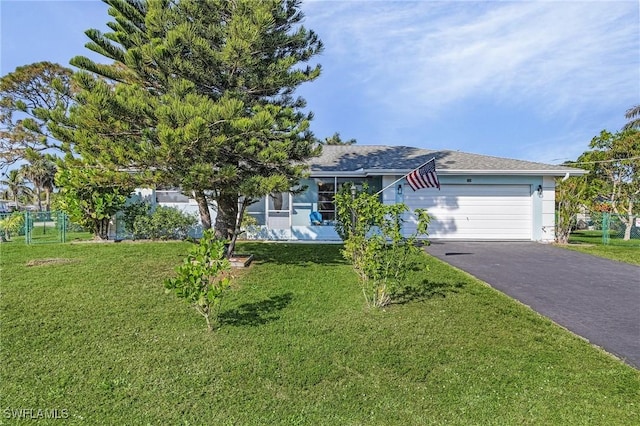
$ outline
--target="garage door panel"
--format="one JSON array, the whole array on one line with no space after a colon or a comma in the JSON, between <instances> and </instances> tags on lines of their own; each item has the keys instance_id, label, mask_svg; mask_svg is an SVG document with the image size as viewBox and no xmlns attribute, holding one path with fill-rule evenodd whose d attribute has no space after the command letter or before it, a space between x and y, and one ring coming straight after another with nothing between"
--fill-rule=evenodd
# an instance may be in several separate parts
<instances>
[{"instance_id":1,"label":"garage door panel","mask_svg":"<svg viewBox=\"0 0 640 426\"><path fill-rule=\"evenodd\" d=\"M436 222L443 221L454 221L460 224L466 223L471 224L490 225L494 225L494 222L517 222L520 224L529 223L529 217L526 215L515 215L509 214L495 215L486 214L482 215L467 216L461 215L450 215L446 216L440 215L435 215L431 216L432 220Z\"/></svg>"},{"instance_id":2,"label":"garage door panel","mask_svg":"<svg viewBox=\"0 0 640 426\"><path fill-rule=\"evenodd\" d=\"M448 221L444 221L432 220L429 226L429 234L433 230L441 228L450 228L454 226L458 230L463 230L471 232L477 230L483 232L489 231L494 232L497 228L501 231L507 229L520 230L524 227L529 225L529 220L502 220L498 221L490 220L472 220L468 221L464 220L457 220L453 219ZM406 229L415 229L417 225L407 223L405 226Z\"/></svg>"},{"instance_id":3,"label":"garage door panel","mask_svg":"<svg viewBox=\"0 0 640 426\"><path fill-rule=\"evenodd\" d=\"M530 216L530 204L516 204L508 205L503 203L503 204L490 205L482 204L471 204L461 205L455 208L448 209L436 208L427 206L428 211L434 214L456 216L454 215L467 216L470 214L474 215L480 215L485 214L492 215L496 214L521 215Z\"/></svg>"},{"instance_id":4,"label":"garage door panel","mask_svg":"<svg viewBox=\"0 0 640 426\"><path fill-rule=\"evenodd\" d=\"M425 207L431 216L431 221L428 232L431 238L472 239L531 239L532 210L530 185L443 185L442 191L420 191L406 193L404 200L411 210ZM405 226L405 231L414 232L416 228L415 219L412 214Z\"/></svg>"},{"instance_id":5,"label":"garage door panel","mask_svg":"<svg viewBox=\"0 0 640 426\"><path fill-rule=\"evenodd\" d=\"M518 197L531 195L531 189L530 185L442 185L440 192L434 189L420 190L414 192L410 190L404 191L405 200L410 199L422 199L426 200L435 199L445 199L451 196L457 196L461 197L468 196L474 197L481 196L493 196L498 195L502 197L514 196ZM423 193L428 190L431 194ZM499 187L499 192L495 189Z\"/></svg>"},{"instance_id":6,"label":"garage door panel","mask_svg":"<svg viewBox=\"0 0 640 426\"><path fill-rule=\"evenodd\" d=\"M505 198L486 198L482 199L466 197L458 197L447 202L440 202L436 203L426 200L418 202L410 201L405 199L405 203L408 205L420 205L424 208L428 208L434 210L441 210L445 211L450 210L455 210L464 207L489 206L492 207L503 207L506 205L516 207L514 206L530 207L530 200L524 200L520 198L507 199Z\"/></svg>"}]
</instances>

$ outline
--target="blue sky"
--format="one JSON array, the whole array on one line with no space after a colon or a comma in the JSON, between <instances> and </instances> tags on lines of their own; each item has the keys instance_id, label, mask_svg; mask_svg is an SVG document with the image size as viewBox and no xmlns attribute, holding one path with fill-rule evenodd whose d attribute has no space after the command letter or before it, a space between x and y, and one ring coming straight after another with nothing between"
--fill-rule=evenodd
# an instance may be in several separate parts
<instances>
[{"instance_id":1,"label":"blue sky","mask_svg":"<svg viewBox=\"0 0 640 426\"><path fill-rule=\"evenodd\" d=\"M304 1L305 25L318 33L326 46L324 52L311 61L323 65L322 77L298 90L316 116L311 128L320 139L339 131L343 139L356 138L359 144L405 145L431 149L446 149L550 163L575 159L602 129L616 131L625 124L624 111L640 102L640 3L636 1L542 1L538 2L458 1ZM104 30L109 18L105 4L95 0L58 1L0 0L0 71L3 75L24 64L45 60L66 64L75 54L96 58L84 46L88 27Z\"/></svg>"}]
</instances>

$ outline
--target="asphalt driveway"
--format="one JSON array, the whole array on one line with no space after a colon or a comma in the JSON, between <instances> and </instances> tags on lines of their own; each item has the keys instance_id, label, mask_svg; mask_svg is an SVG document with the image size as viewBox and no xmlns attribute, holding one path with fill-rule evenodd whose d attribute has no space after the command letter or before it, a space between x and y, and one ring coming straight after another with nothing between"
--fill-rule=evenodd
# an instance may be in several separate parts
<instances>
[{"instance_id":1,"label":"asphalt driveway","mask_svg":"<svg viewBox=\"0 0 640 426\"><path fill-rule=\"evenodd\" d=\"M640 369L640 267L600 258L544 244L532 242L448 242L433 242L425 249L428 253L482 280L496 289L529 306L536 311L634 366Z\"/></svg>"}]
</instances>

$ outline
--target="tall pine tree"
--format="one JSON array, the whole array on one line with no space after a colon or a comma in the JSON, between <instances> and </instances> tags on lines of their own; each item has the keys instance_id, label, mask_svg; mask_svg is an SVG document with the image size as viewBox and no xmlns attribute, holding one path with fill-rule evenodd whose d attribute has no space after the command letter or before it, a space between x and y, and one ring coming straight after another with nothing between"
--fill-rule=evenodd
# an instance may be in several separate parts
<instances>
[{"instance_id":1,"label":"tall pine tree","mask_svg":"<svg viewBox=\"0 0 640 426\"><path fill-rule=\"evenodd\" d=\"M80 154L114 166L150 170L156 183L179 186L194 193L199 203L204 226L208 225L208 196L217 202L216 235L230 239L237 233L243 208L258 197L291 189L305 172L304 161L320 152L309 129L310 114L303 114L304 100L293 96L297 87L320 76L320 66L304 65L323 48L317 35L300 25L303 17L297 0L179 1L105 0L115 21L107 23L112 32L86 31L89 38L88 48L110 60L110 64L98 64L85 57L74 57L70 63L86 71L78 73L76 80L82 91L69 118L71 125L55 128L67 138L74 141Z\"/></svg>"}]
</instances>

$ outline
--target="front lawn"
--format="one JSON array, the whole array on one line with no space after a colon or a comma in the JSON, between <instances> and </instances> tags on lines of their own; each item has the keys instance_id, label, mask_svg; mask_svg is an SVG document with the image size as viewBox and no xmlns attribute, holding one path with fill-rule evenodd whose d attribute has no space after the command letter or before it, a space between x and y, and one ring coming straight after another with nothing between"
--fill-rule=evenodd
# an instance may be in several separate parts
<instances>
[{"instance_id":1,"label":"front lawn","mask_svg":"<svg viewBox=\"0 0 640 426\"><path fill-rule=\"evenodd\" d=\"M165 294L162 282L187 253L188 243L57 244L34 246L11 243L1 245L2 282L0 300L0 405L4 419L16 409L63 409L69 424L409 425L440 424L640 424L640 373L473 278L425 255L420 270L411 271L412 288L395 304L384 310L367 310L354 274L335 245L243 244L240 251L255 253L257 261L239 277L223 306L221 330L207 334L204 320L172 294Z\"/></svg>"},{"instance_id":2,"label":"front lawn","mask_svg":"<svg viewBox=\"0 0 640 426\"><path fill-rule=\"evenodd\" d=\"M612 242L608 245L602 245L602 231L577 231L572 233L569 240L570 244L560 246L573 250L593 255L623 262L640 265L640 240L636 239L625 241L621 239L609 240Z\"/></svg>"}]
</instances>

